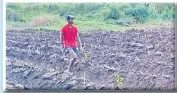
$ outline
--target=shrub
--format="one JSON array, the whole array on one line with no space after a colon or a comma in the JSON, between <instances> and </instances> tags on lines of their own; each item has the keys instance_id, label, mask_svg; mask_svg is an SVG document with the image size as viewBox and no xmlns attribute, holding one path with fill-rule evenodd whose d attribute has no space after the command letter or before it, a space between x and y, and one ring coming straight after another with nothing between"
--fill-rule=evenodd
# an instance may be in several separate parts
<instances>
[{"instance_id":1,"label":"shrub","mask_svg":"<svg viewBox=\"0 0 177 93\"><path fill-rule=\"evenodd\" d=\"M15 11L11 9L7 8L6 15L6 20L11 21L17 22L18 21L22 20L20 14Z\"/></svg>"},{"instance_id":2,"label":"shrub","mask_svg":"<svg viewBox=\"0 0 177 93\"><path fill-rule=\"evenodd\" d=\"M171 14L164 12L161 14L161 17L162 19L173 20L175 19L175 14Z\"/></svg>"},{"instance_id":3,"label":"shrub","mask_svg":"<svg viewBox=\"0 0 177 93\"><path fill-rule=\"evenodd\" d=\"M116 20L112 19L108 19L103 21L107 24L112 24L116 25Z\"/></svg>"},{"instance_id":4,"label":"shrub","mask_svg":"<svg viewBox=\"0 0 177 93\"><path fill-rule=\"evenodd\" d=\"M134 18L136 23L143 23L148 19L149 15L147 8L130 8L125 11L125 15L127 15Z\"/></svg>"},{"instance_id":5,"label":"shrub","mask_svg":"<svg viewBox=\"0 0 177 93\"><path fill-rule=\"evenodd\" d=\"M131 21L122 19L114 20L115 19L111 19L103 21L107 24L112 24L122 26L129 26L131 23Z\"/></svg>"},{"instance_id":6,"label":"shrub","mask_svg":"<svg viewBox=\"0 0 177 93\"><path fill-rule=\"evenodd\" d=\"M108 8L100 8L99 10L95 11L93 11L87 15L89 19L90 18L98 20L104 20L107 16L108 18L109 12L110 14L110 9Z\"/></svg>"},{"instance_id":7,"label":"shrub","mask_svg":"<svg viewBox=\"0 0 177 93\"><path fill-rule=\"evenodd\" d=\"M108 16L107 15L107 19L112 19L116 20L120 18L120 14L118 10L119 9L117 9L113 7L112 9L111 7L111 10Z\"/></svg>"}]
</instances>

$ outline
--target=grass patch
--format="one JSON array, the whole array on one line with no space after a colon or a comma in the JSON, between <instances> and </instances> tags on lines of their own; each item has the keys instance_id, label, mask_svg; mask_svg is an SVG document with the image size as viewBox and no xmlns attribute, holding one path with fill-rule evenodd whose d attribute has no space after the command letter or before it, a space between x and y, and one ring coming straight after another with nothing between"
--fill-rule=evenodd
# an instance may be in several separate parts
<instances>
[{"instance_id":1,"label":"grass patch","mask_svg":"<svg viewBox=\"0 0 177 93\"><path fill-rule=\"evenodd\" d=\"M93 21L80 21L76 20L75 23L75 24L78 28L80 32L86 32L92 30L107 30L111 31L109 30L114 31L124 31L128 29L130 27L125 27L117 25L107 24L103 23L105 22ZM59 22L53 25L49 26L43 26L35 27L33 28L38 29L42 28L47 29L60 30L62 27L63 26L67 23L66 22L65 20L60 20Z\"/></svg>"},{"instance_id":2,"label":"grass patch","mask_svg":"<svg viewBox=\"0 0 177 93\"><path fill-rule=\"evenodd\" d=\"M163 26L166 25L167 27L172 25L168 25L173 23L172 21L156 20L150 20L146 23L142 24L133 24L129 27L116 25L112 24L107 24L102 21L95 20L87 21L78 20L76 19L74 24L77 26L80 32L86 32L92 30L97 30L114 31L124 31L132 29L145 29L149 28L147 29L155 28L159 26ZM7 24L7 28L9 28L6 30L11 29L21 29L32 28L38 30L42 29L40 28L55 30L59 30L67 23L65 19L63 18L58 18L56 22L48 26L33 26L32 27L31 22L24 23L18 22L9 22L8 20Z\"/></svg>"}]
</instances>

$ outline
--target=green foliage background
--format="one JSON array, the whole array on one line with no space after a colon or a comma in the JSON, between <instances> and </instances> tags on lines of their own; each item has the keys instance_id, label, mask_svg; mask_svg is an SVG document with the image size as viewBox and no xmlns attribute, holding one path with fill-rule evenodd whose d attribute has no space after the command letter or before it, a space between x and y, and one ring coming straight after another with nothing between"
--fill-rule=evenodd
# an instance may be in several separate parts
<instances>
[{"instance_id":1,"label":"green foliage background","mask_svg":"<svg viewBox=\"0 0 177 93\"><path fill-rule=\"evenodd\" d=\"M35 28L39 28L60 29L66 22L65 17L70 14L74 15L76 18L75 23L79 28L79 29L84 31L96 29L111 30L120 30L133 24L159 24L164 23L167 21L173 21L175 17L175 4L173 3L120 3L50 3L52 4L44 3L8 3L6 6L6 12L7 28L25 28L30 27ZM40 21L44 21L45 22L36 23L39 25L36 25L35 20L37 19ZM43 24L46 23L46 25Z\"/></svg>"}]
</instances>

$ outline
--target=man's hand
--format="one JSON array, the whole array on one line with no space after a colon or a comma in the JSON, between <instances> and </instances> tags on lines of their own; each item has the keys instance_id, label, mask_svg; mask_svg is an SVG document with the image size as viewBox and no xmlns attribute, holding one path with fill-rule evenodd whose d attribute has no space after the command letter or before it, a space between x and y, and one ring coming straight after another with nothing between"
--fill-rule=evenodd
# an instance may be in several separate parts
<instances>
[{"instance_id":1,"label":"man's hand","mask_svg":"<svg viewBox=\"0 0 177 93\"><path fill-rule=\"evenodd\" d=\"M77 38L79 47L79 52L80 50L82 54L83 53L83 49L82 44L80 39L79 34L77 34Z\"/></svg>"},{"instance_id":2,"label":"man's hand","mask_svg":"<svg viewBox=\"0 0 177 93\"><path fill-rule=\"evenodd\" d=\"M60 44L60 48L63 53L63 49L64 49L62 44Z\"/></svg>"},{"instance_id":3,"label":"man's hand","mask_svg":"<svg viewBox=\"0 0 177 93\"><path fill-rule=\"evenodd\" d=\"M83 52L84 51L82 47L81 47L79 49L81 52L82 54Z\"/></svg>"}]
</instances>

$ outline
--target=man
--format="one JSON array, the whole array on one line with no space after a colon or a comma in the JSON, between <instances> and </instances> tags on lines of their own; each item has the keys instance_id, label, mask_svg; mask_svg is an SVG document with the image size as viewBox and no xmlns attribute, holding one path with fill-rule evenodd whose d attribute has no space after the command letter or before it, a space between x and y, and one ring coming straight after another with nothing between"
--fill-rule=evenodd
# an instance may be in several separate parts
<instances>
[{"instance_id":1,"label":"man","mask_svg":"<svg viewBox=\"0 0 177 93\"><path fill-rule=\"evenodd\" d=\"M66 19L67 19L67 24L63 26L60 32L60 37L61 47L64 53L65 56L67 53L69 54L70 62L69 66L67 70L68 71L70 72L71 71L70 69L73 65L77 58L78 51L77 48L77 40L78 42L79 48L82 52L83 51L82 44L79 36L77 27L73 25L74 16L70 15L68 15Z\"/></svg>"}]
</instances>

